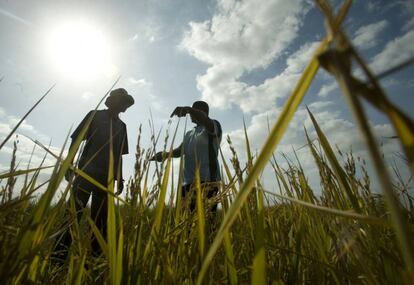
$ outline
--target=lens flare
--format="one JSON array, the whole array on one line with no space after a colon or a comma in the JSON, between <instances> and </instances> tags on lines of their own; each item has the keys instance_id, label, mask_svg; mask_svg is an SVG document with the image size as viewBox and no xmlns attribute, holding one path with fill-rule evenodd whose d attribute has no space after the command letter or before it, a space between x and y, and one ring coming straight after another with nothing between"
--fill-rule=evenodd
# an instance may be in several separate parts
<instances>
[{"instance_id":1,"label":"lens flare","mask_svg":"<svg viewBox=\"0 0 414 285\"><path fill-rule=\"evenodd\" d=\"M99 75L105 75L111 66L111 56L110 45L103 32L98 28L86 22L77 21L63 23L56 26L48 33L46 40L46 46L45 50L49 59L57 71L61 72L66 76L78 79L91 77Z\"/></svg>"}]
</instances>

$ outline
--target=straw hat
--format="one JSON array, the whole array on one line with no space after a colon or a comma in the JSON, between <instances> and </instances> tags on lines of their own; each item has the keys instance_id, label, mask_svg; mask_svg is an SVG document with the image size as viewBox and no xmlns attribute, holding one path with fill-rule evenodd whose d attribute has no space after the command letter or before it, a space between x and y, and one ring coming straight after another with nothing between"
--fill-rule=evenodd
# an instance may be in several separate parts
<instances>
[{"instance_id":1,"label":"straw hat","mask_svg":"<svg viewBox=\"0 0 414 285\"><path fill-rule=\"evenodd\" d=\"M115 89L111 91L105 102L105 105L109 108L117 106L124 106L129 107L133 105L134 104L134 100L132 96L128 94L126 90L123 88L118 88L120 89Z\"/></svg>"}]
</instances>

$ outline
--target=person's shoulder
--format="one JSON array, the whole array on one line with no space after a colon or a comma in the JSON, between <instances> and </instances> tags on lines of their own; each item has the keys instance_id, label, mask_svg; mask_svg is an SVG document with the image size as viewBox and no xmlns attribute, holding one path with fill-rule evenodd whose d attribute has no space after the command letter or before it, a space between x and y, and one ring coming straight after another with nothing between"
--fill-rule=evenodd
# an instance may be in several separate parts
<instances>
[{"instance_id":1,"label":"person's shoulder","mask_svg":"<svg viewBox=\"0 0 414 285\"><path fill-rule=\"evenodd\" d=\"M90 110L87 114L87 116L93 116L91 115L97 116L101 116L107 113L105 111L107 110Z\"/></svg>"},{"instance_id":2,"label":"person's shoulder","mask_svg":"<svg viewBox=\"0 0 414 285\"><path fill-rule=\"evenodd\" d=\"M194 135L195 133L196 127L195 127L191 129L186 131L184 137L184 139L186 139Z\"/></svg>"},{"instance_id":3,"label":"person's shoulder","mask_svg":"<svg viewBox=\"0 0 414 285\"><path fill-rule=\"evenodd\" d=\"M107 109L102 109L100 110L96 110L96 114L100 116L110 116L109 110Z\"/></svg>"},{"instance_id":4,"label":"person's shoulder","mask_svg":"<svg viewBox=\"0 0 414 285\"><path fill-rule=\"evenodd\" d=\"M221 127L221 125L219 121L215 119L211 119L214 123Z\"/></svg>"},{"instance_id":5,"label":"person's shoulder","mask_svg":"<svg viewBox=\"0 0 414 285\"><path fill-rule=\"evenodd\" d=\"M119 118L118 121L118 126L125 130L126 132L127 127L126 123Z\"/></svg>"},{"instance_id":6,"label":"person's shoulder","mask_svg":"<svg viewBox=\"0 0 414 285\"><path fill-rule=\"evenodd\" d=\"M215 126L216 132L218 132L218 134L221 134L222 133L222 129L221 125L219 121L215 119L211 119L213 122Z\"/></svg>"}]
</instances>

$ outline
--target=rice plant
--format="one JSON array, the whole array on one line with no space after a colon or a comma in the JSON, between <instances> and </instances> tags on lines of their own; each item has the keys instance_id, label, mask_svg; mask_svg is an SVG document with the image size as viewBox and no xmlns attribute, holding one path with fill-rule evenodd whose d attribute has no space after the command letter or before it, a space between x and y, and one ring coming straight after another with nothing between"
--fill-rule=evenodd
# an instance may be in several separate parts
<instances>
[{"instance_id":1,"label":"rice plant","mask_svg":"<svg viewBox=\"0 0 414 285\"><path fill-rule=\"evenodd\" d=\"M205 283L256 284L411 284L414 280L414 256L412 248L414 204L407 185L399 175L391 176L386 169L376 142L369 128L361 101L365 100L389 117L402 145L408 168L413 171L414 159L413 150L414 126L412 120L388 101L378 81L352 46L340 27L352 2L346 0L336 16L326 1L316 1L327 19L328 32L286 103L258 156L253 156L245 126L245 145L247 161L242 162L232 145L231 137L227 140L233 157L227 158L221 152L221 162L224 180L215 202L206 199L198 177L196 181L196 209L193 213L188 210L188 201L181 198L182 173L174 180L171 156L152 171L149 159L153 155L160 136L152 127L151 139L152 145L144 149L141 143L141 127L137 139L134 175L128 181L125 198L115 196L113 186L103 187L71 163L76 152L63 156L64 144L60 154L53 154L57 164L50 166L43 163L32 169L16 169L15 151L12 156L9 170L1 174L0 205L0 280L6 284L201 284ZM336 78L347 99L366 142L366 147L380 178L381 194L373 191L365 163L351 152L335 151L315 118L308 112L317 136L313 137L305 130L307 148L314 160L320 178L320 195L310 184L299 157L295 162L287 158L284 165L273 154L320 66L325 68ZM78 224L71 194L71 182L66 186L60 199L52 203L66 172L70 168L108 193L108 232L106 237L102 236L86 210L82 221ZM65 230L70 230L73 241L66 259L60 262L53 259L56 241ZM266 190L259 178L265 166L271 166L279 193ZM352 75L351 62L356 62L367 75L369 82L360 82ZM90 236L96 236L103 253L97 257L90 255ZM177 124L172 137L166 136L163 149L172 149L179 125ZM39 183L38 178L41 170L53 168L47 183ZM18 129L20 122L1 143L0 150ZM209 210L211 205L217 202L222 206L214 216ZM16 189L16 179L25 181L21 189ZM26 118L50 89L22 119ZM40 146L50 155L50 149ZM80 137L75 145L80 145Z\"/></svg>"}]
</instances>

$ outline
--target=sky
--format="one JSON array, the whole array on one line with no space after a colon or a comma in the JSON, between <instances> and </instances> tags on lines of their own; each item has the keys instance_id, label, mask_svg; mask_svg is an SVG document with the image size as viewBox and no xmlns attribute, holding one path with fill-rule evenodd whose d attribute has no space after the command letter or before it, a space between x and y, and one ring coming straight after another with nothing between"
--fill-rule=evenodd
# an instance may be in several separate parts
<instances>
[{"instance_id":1,"label":"sky","mask_svg":"<svg viewBox=\"0 0 414 285\"><path fill-rule=\"evenodd\" d=\"M18 130L18 167L26 168L34 145L28 137L50 146L57 155L61 150L66 138L88 112L93 109L119 76L117 87L124 87L135 99L135 104L119 117L127 124L130 154L124 157L124 173L126 177L133 175L134 152L139 126L142 125L142 147L151 147L149 121L152 115L154 127L164 135L167 128L174 129L178 121L175 117L169 125L169 117L175 106L186 106L197 100L205 100L210 106L210 116L221 123L224 132L221 147L227 159L231 156L226 138L230 137L241 161L245 161L244 119L253 151L258 153L283 106L320 41L326 34L322 14L311 0L251 0L241 1L227 0L207 1L203 0L125 1L0 1L0 140L4 138L33 104L55 83L53 90L29 116ZM277 161L286 166L282 154L292 155L292 150L296 151L311 183L318 192L318 174L309 151L305 148L304 126L312 137L316 136L306 110L307 105L331 142L345 152L351 150L355 155L367 160L368 168L372 168L357 126L333 77L321 69L316 77L276 151ZM414 56L414 2L409 0L388 1L384 0L356 0L353 5L344 24L346 33L376 75ZM373 129L390 170L396 164L407 178L410 173L398 155L401 151L398 141L390 138L395 134L387 118L369 106L365 105ZM390 100L412 117L414 78L414 67L410 66L380 81ZM12 150L12 139L0 152L0 170L5 171L9 166ZM267 189L276 191L277 187L270 170L266 169L263 176ZM30 163L35 166L44 158L44 151L36 149ZM373 191L379 191L373 173ZM46 164L55 162L52 157L46 156ZM341 1L330 1L336 9ZM184 123L180 122L179 131L183 132Z\"/></svg>"}]
</instances>

